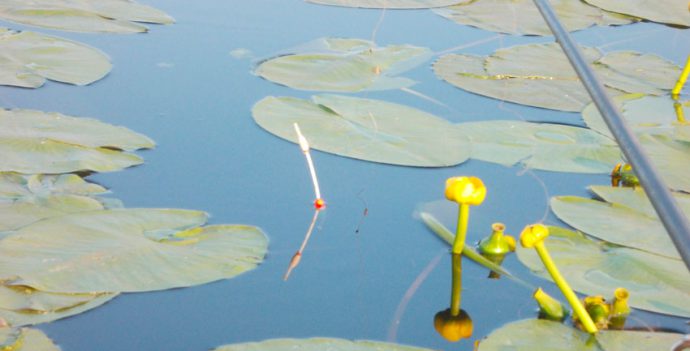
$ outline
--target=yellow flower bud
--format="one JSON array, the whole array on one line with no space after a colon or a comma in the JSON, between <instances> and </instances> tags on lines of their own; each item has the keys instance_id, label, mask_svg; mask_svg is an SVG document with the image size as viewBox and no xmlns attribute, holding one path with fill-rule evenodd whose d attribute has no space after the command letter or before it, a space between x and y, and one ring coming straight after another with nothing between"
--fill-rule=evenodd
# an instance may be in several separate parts
<instances>
[{"instance_id":1,"label":"yellow flower bud","mask_svg":"<svg viewBox=\"0 0 690 351\"><path fill-rule=\"evenodd\" d=\"M522 246L526 248L531 248L535 246L538 242L542 242L545 238L549 236L549 231L547 227L541 224L534 224L525 227L522 232L520 236L520 241Z\"/></svg>"},{"instance_id":2,"label":"yellow flower bud","mask_svg":"<svg viewBox=\"0 0 690 351\"><path fill-rule=\"evenodd\" d=\"M481 180L476 177L467 177L464 176L460 177L454 177L447 179L446 184L445 195L448 200L456 202L460 204L475 205L479 205L483 202L486 195L486 188Z\"/></svg>"},{"instance_id":3,"label":"yellow flower bud","mask_svg":"<svg viewBox=\"0 0 690 351\"><path fill-rule=\"evenodd\" d=\"M473 324L471 318L462 308L457 316L452 316L450 308L437 313L434 318L434 326L437 332L448 341L452 342L456 342L462 339L471 337L473 332Z\"/></svg>"}]
</instances>

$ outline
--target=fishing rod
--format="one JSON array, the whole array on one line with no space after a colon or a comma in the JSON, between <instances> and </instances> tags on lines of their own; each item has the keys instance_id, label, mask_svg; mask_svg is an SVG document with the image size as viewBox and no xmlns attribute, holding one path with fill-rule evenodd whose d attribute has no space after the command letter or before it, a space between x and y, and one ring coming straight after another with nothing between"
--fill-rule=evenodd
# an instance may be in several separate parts
<instances>
[{"instance_id":1,"label":"fishing rod","mask_svg":"<svg viewBox=\"0 0 690 351\"><path fill-rule=\"evenodd\" d=\"M634 171L665 228L686 266L690 271L690 224L673 197L670 191L643 151L635 136L611 101L603 86L597 78L569 33L562 25L549 2L545 0L533 0L548 25L588 92L629 163L633 166Z\"/></svg>"}]
</instances>

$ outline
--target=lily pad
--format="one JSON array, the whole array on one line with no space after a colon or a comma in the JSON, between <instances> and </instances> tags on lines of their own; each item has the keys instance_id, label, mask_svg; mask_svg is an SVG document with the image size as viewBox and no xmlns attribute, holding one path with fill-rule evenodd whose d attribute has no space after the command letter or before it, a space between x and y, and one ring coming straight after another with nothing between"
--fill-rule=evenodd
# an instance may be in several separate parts
<instances>
[{"instance_id":1,"label":"lily pad","mask_svg":"<svg viewBox=\"0 0 690 351\"><path fill-rule=\"evenodd\" d=\"M2 284L0 288L0 319L7 325L14 327L44 323L78 314L97 307L118 295L114 293L88 293L74 294L43 292L27 286L15 286Z\"/></svg>"},{"instance_id":2,"label":"lily pad","mask_svg":"<svg viewBox=\"0 0 690 351\"><path fill-rule=\"evenodd\" d=\"M16 0L4 0L0 5L0 18L4 20L46 28L71 31L87 32L130 33L147 32L147 27L133 22L140 22L164 24L169 24L174 22L173 18L163 12L152 7L140 4L130 0L34 0L30 1Z\"/></svg>"},{"instance_id":3,"label":"lily pad","mask_svg":"<svg viewBox=\"0 0 690 351\"><path fill-rule=\"evenodd\" d=\"M455 4L471 1L472 0L306 0L307 2L319 4L346 7L350 7L388 9L419 9L439 7L449 6Z\"/></svg>"},{"instance_id":4,"label":"lily pad","mask_svg":"<svg viewBox=\"0 0 690 351\"><path fill-rule=\"evenodd\" d=\"M43 85L46 79L77 85L88 85L104 77L110 70L112 66L107 56L94 48L72 41L27 31L21 32L14 32L0 26L0 51L4 52L0 60L0 84L29 88L37 88Z\"/></svg>"},{"instance_id":5,"label":"lily pad","mask_svg":"<svg viewBox=\"0 0 690 351\"><path fill-rule=\"evenodd\" d=\"M416 83L412 80L394 76L428 60L432 54L429 49L407 45L393 45L381 48L369 41L354 39L324 38L310 44L305 52L294 52L263 61L254 72L263 78L295 89L338 92L355 92L365 90L379 90L405 88Z\"/></svg>"},{"instance_id":6,"label":"lily pad","mask_svg":"<svg viewBox=\"0 0 690 351\"><path fill-rule=\"evenodd\" d=\"M630 293L629 304L633 307L649 311L685 317L690 317L690 307L687 303L690 299L690 274L681 260L666 257L631 248L621 247L591 240L579 233L556 227L550 227L550 235L545 244L563 276L575 290L583 294L610 296L617 287L625 287ZM518 247L517 252L519 260L540 277L551 280L535 250ZM616 221L619 225L624 223Z\"/></svg>"},{"instance_id":7,"label":"lily pad","mask_svg":"<svg viewBox=\"0 0 690 351\"><path fill-rule=\"evenodd\" d=\"M690 102L686 101L682 102L675 101L669 96L652 96L641 94L628 94L615 97L613 101L620 109L628 124L636 133L659 134L668 136L676 140L690 142L690 124L684 120L684 116L690 117ZM612 136L598 110L593 104L589 104L582 112L582 116L588 127L606 136Z\"/></svg>"},{"instance_id":8,"label":"lily pad","mask_svg":"<svg viewBox=\"0 0 690 351\"><path fill-rule=\"evenodd\" d=\"M298 143L293 124L297 123L312 147L319 150L343 156L375 162L409 166L430 167L452 166L463 162L469 157L469 147L468 140L455 131L452 124L435 116L416 109L383 101L333 95L318 95L312 97L312 101L286 97L267 97L257 103L252 110L255 121L263 128L281 138Z\"/></svg>"},{"instance_id":9,"label":"lily pad","mask_svg":"<svg viewBox=\"0 0 690 351\"><path fill-rule=\"evenodd\" d=\"M642 351L651 350L670 350L673 345L683 338L683 334L658 332L653 332L618 330L603 330L596 334L596 340L590 340L590 334L557 322L537 319L527 319L509 323L494 331L479 344L478 351L527 351L532 350L555 351L580 351L584 350L599 351L607 351L638 350Z\"/></svg>"},{"instance_id":10,"label":"lily pad","mask_svg":"<svg viewBox=\"0 0 690 351\"><path fill-rule=\"evenodd\" d=\"M57 175L22 175L11 173L0 173L0 232L14 230L39 220L71 213L121 207L120 202L114 199L99 198L94 196L108 191L101 186L84 181L81 177L73 174Z\"/></svg>"},{"instance_id":11,"label":"lily pad","mask_svg":"<svg viewBox=\"0 0 690 351\"><path fill-rule=\"evenodd\" d=\"M495 32L520 35L535 35L546 36L552 34L532 0L476 0L434 10L437 14L463 25L468 25ZM565 27L571 31L581 30L596 25L621 25L633 22L634 18L605 11L597 7L588 5L580 0L557 0L550 3L552 7Z\"/></svg>"},{"instance_id":12,"label":"lily pad","mask_svg":"<svg viewBox=\"0 0 690 351\"><path fill-rule=\"evenodd\" d=\"M391 343L363 340L352 341L342 339L318 337L320 338L296 339L270 339L259 342L253 342L223 345L212 351L245 351L256 350L279 351L288 351L298 349L304 351L319 351L323 350L336 351L431 351L428 349Z\"/></svg>"},{"instance_id":13,"label":"lily pad","mask_svg":"<svg viewBox=\"0 0 690 351\"><path fill-rule=\"evenodd\" d=\"M671 189L681 191L690 192L690 177L686 176L690 173L690 143L676 140L663 135L652 135L646 134L639 136L639 140L645 152L662 177L665 182Z\"/></svg>"},{"instance_id":14,"label":"lily pad","mask_svg":"<svg viewBox=\"0 0 690 351\"><path fill-rule=\"evenodd\" d=\"M40 290L76 293L103 291L112 292L148 291L190 286L232 277L254 268L262 261L267 249L267 238L258 228L244 225L215 225L200 227L206 220L206 214L198 211L163 209L116 209L76 213L48 219L31 224L9 235L0 241L0 262L6 279L20 278L16 284L30 286Z\"/></svg>"},{"instance_id":15,"label":"lily pad","mask_svg":"<svg viewBox=\"0 0 690 351\"><path fill-rule=\"evenodd\" d=\"M620 152L616 144L610 139L588 129L564 125L515 121L503 121L499 120L464 123L457 125L458 130L469 138L472 144L471 158L510 166L520 164L528 168L552 171L589 173L608 173L616 163L620 161Z\"/></svg>"},{"instance_id":16,"label":"lily pad","mask_svg":"<svg viewBox=\"0 0 690 351\"><path fill-rule=\"evenodd\" d=\"M624 1L610 0L584 0L590 4L599 7L605 10L638 17L651 21L679 26L690 27L690 13L687 1L683 0L628 0Z\"/></svg>"},{"instance_id":17,"label":"lily pad","mask_svg":"<svg viewBox=\"0 0 690 351\"><path fill-rule=\"evenodd\" d=\"M0 328L0 349L15 351L60 351L60 348L53 343L51 339L46 336L43 332L37 329L27 328Z\"/></svg>"},{"instance_id":18,"label":"lily pad","mask_svg":"<svg viewBox=\"0 0 690 351\"><path fill-rule=\"evenodd\" d=\"M555 43L522 45L501 49L486 57L470 55L449 54L441 57L435 62L433 67L437 76L460 88L474 93L521 104L551 109L577 112L582 110L591 100L559 46ZM672 88L680 72L680 67L655 55L644 54L628 51L610 53L604 56L597 49L582 47L584 57L589 61L611 95L620 95L626 93L643 93L653 95L663 95Z\"/></svg>"}]
</instances>

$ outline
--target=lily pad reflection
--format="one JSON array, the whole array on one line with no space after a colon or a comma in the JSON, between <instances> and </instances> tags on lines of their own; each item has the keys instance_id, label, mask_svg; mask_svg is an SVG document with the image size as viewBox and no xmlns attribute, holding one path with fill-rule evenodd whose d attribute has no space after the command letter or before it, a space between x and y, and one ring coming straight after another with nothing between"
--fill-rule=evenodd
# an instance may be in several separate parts
<instances>
[{"instance_id":1,"label":"lily pad reflection","mask_svg":"<svg viewBox=\"0 0 690 351\"><path fill-rule=\"evenodd\" d=\"M109 291L116 292L145 291L190 286L232 277L254 268L262 261L267 249L267 238L258 228L244 225L215 225L200 227L206 220L206 214L198 211L163 209L118 209L77 213L48 219L28 225L0 240L0 263L3 267L4 277L9 279L18 278L17 284L31 286L44 291L79 292Z\"/></svg>"},{"instance_id":2,"label":"lily pad reflection","mask_svg":"<svg viewBox=\"0 0 690 351\"><path fill-rule=\"evenodd\" d=\"M29 88L37 88L43 85L46 79L77 85L87 85L104 77L110 70L112 66L107 56L95 49L77 42L27 31L21 32L16 32L0 27L0 51L4 54L0 58L0 84Z\"/></svg>"}]
</instances>

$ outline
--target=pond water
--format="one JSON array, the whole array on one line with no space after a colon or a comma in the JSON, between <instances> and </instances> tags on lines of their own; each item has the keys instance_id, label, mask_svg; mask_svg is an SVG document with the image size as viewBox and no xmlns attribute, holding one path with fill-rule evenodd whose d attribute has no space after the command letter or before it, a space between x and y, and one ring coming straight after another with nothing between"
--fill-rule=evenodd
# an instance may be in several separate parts
<instances>
[{"instance_id":1,"label":"pond water","mask_svg":"<svg viewBox=\"0 0 690 351\"><path fill-rule=\"evenodd\" d=\"M426 47L438 52L495 37L495 33L458 25L427 10L392 11L355 9L312 5L299 0L205 1L158 0L145 2L175 17L175 25L150 27L150 33L135 35L82 34L38 29L10 23L0 23L8 28L34 30L84 42L107 53L115 66L106 78L84 88L52 82L37 90L0 87L4 108L29 108L92 117L140 132L156 140L157 148L139 153L146 160L143 165L117 172L90 175L88 179L105 186L128 207L184 208L208 211L212 223L242 223L260 226L270 238L269 255L257 269L232 279L190 288L150 293L123 294L100 308L73 317L37 326L65 350L207 350L223 344L286 337L299 338L317 336L391 341L436 349L472 349L472 343L507 322L536 316L531 291L507 279L489 280L485 268L467 262L463 276L463 308L473 317L474 337L454 345L439 337L433 326L434 313L449 307L450 258L447 245L435 237L413 214L419 204L442 199L445 179L459 174L482 177L489 191L485 203L473 209L468 242L475 242L490 233L491 222L505 222L508 232L517 235L524 225L535 222L560 223L548 210L547 198L556 195L588 196L586 185L609 183L608 175L584 175L531 171L472 160L455 167L428 169L375 164L316 151L312 154L327 205L301 263L286 282L281 280L290 259L298 248L311 219L313 194L304 157L297 146L263 131L252 119L251 107L267 95L307 98L313 94L273 84L250 73L259 60L321 37L373 39L378 45L405 44ZM357 93L353 95L406 104L454 122L493 119L517 119L582 125L579 114L545 110L501 102L462 91L435 77L428 61L405 75L420 82L413 89L443 103L445 107L401 90ZM638 23L620 27L593 28L573 34L580 43L599 47L604 51L629 49L655 53L681 66L690 45L690 31L651 23ZM553 41L551 37L524 37L506 35L466 48L460 52L486 55L499 48L525 43ZM636 311L630 324L689 332L682 319ZM533 276L511 255L505 262L506 267L530 283L542 286L555 297L559 294L553 284ZM230 54L239 48L247 54L241 57Z\"/></svg>"}]
</instances>

